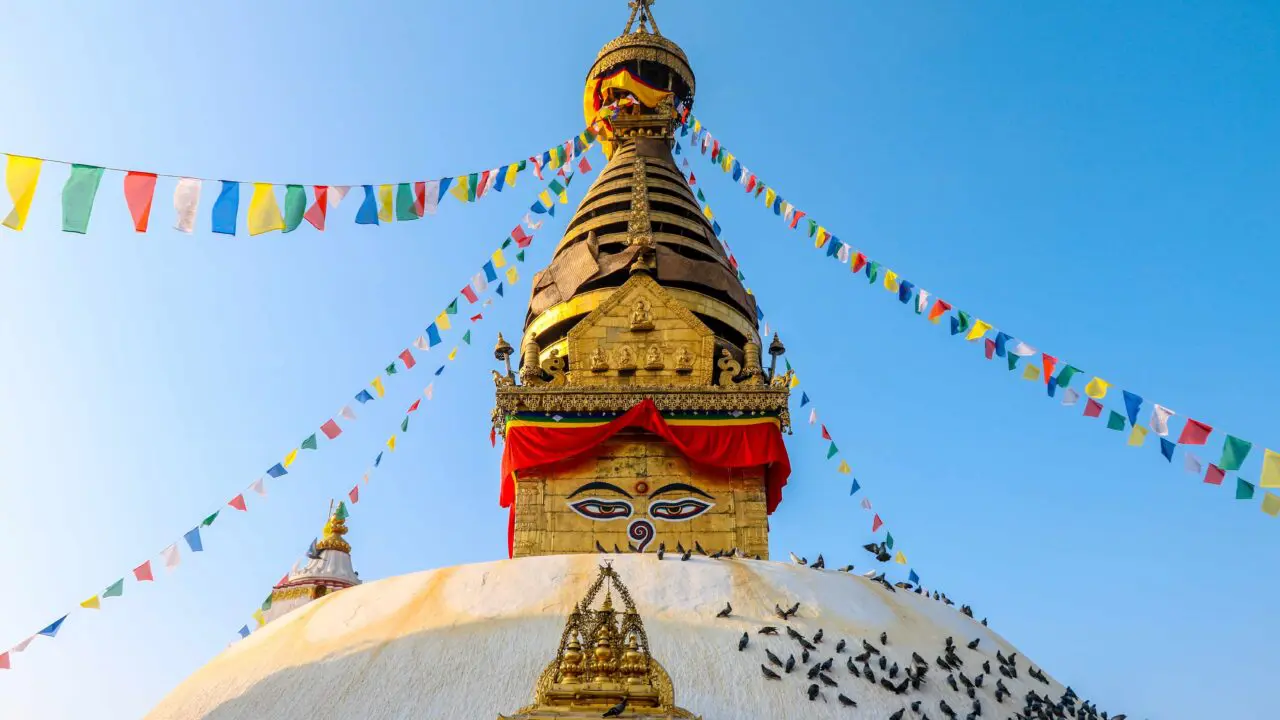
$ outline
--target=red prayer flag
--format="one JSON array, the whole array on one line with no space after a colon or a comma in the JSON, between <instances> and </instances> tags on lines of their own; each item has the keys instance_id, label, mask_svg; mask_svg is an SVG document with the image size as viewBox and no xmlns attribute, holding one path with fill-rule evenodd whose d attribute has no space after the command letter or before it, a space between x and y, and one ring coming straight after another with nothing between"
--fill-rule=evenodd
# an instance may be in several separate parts
<instances>
[{"instance_id":1,"label":"red prayer flag","mask_svg":"<svg viewBox=\"0 0 1280 720\"><path fill-rule=\"evenodd\" d=\"M239 494L232 499L228 504L232 507L241 511L248 511L242 494Z\"/></svg>"},{"instance_id":2,"label":"red prayer flag","mask_svg":"<svg viewBox=\"0 0 1280 720\"><path fill-rule=\"evenodd\" d=\"M287 572L276 585L276 588L285 584L289 581L289 575Z\"/></svg>"},{"instance_id":3,"label":"red prayer flag","mask_svg":"<svg viewBox=\"0 0 1280 720\"><path fill-rule=\"evenodd\" d=\"M463 287L460 292L466 297L469 302L474 304L478 301L478 297L473 288L469 285Z\"/></svg>"},{"instance_id":4,"label":"red prayer flag","mask_svg":"<svg viewBox=\"0 0 1280 720\"><path fill-rule=\"evenodd\" d=\"M488 185L488 180L491 174L492 170L485 170L481 175L477 189L476 198L482 197Z\"/></svg>"},{"instance_id":5,"label":"red prayer flag","mask_svg":"<svg viewBox=\"0 0 1280 720\"><path fill-rule=\"evenodd\" d=\"M411 406L407 409L406 413L411 413L417 410L420 405L421 399L419 398L414 401Z\"/></svg>"},{"instance_id":6,"label":"red prayer flag","mask_svg":"<svg viewBox=\"0 0 1280 720\"><path fill-rule=\"evenodd\" d=\"M7 670L11 668L10 663L10 659L8 650L0 655L0 669Z\"/></svg>"},{"instance_id":7,"label":"red prayer flag","mask_svg":"<svg viewBox=\"0 0 1280 720\"><path fill-rule=\"evenodd\" d=\"M525 232L522 225L517 225L510 234L512 238L520 248L525 248L531 243L533 238Z\"/></svg>"},{"instance_id":8,"label":"red prayer flag","mask_svg":"<svg viewBox=\"0 0 1280 720\"><path fill-rule=\"evenodd\" d=\"M711 158L713 162L718 158L720 147L718 140L714 140L713 142Z\"/></svg>"},{"instance_id":9,"label":"red prayer flag","mask_svg":"<svg viewBox=\"0 0 1280 720\"><path fill-rule=\"evenodd\" d=\"M333 440L341 434L342 430L333 419L330 419L322 425L321 429L328 439Z\"/></svg>"},{"instance_id":10,"label":"red prayer flag","mask_svg":"<svg viewBox=\"0 0 1280 720\"><path fill-rule=\"evenodd\" d=\"M879 530L884 524L877 512L874 517L872 531L875 532Z\"/></svg>"},{"instance_id":11,"label":"red prayer flag","mask_svg":"<svg viewBox=\"0 0 1280 720\"><path fill-rule=\"evenodd\" d=\"M1042 353L1043 363L1043 376L1046 384L1057 380L1051 376L1056 363L1056 358L1047 354Z\"/></svg>"},{"instance_id":12,"label":"red prayer flag","mask_svg":"<svg viewBox=\"0 0 1280 720\"><path fill-rule=\"evenodd\" d=\"M304 219L319 231L324 231L327 212L327 196L328 186L317 185L313 186L314 202L310 208L304 213Z\"/></svg>"},{"instance_id":13,"label":"red prayer flag","mask_svg":"<svg viewBox=\"0 0 1280 720\"><path fill-rule=\"evenodd\" d=\"M398 356L404 364L406 369L412 369L416 364L416 362L409 350L410 349L406 349Z\"/></svg>"},{"instance_id":14,"label":"red prayer flag","mask_svg":"<svg viewBox=\"0 0 1280 720\"><path fill-rule=\"evenodd\" d=\"M937 323L944 314L952 309L952 305L938 298L929 312L928 319L930 322Z\"/></svg>"},{"instance_id":15,"label":"red prayer flag","mask_svg":"<svg viewBox=\"0 0 1280 720\"><path fill-rule=\"evenodd\" d=\"M860 272L867 262L866 256L862 252L857 252L852 260L851 271L855 273Z\"/></svg>"},{"instance_id":16,"label":"red prayer flag","mask_svg":"<svg viewBox=\"0 0 1280 720\"><path fill-rule=\"evenodd\" d=\"M533 164L536 176L539 180L543 180L541 161L541 158L537 156L531 156L528 160Z\"/></svg>"},{"instance_id":17,"label":"red prayer flag","mask_svg":"<svg viewBox=\"0 0 1280 720\"><path fill-rule=\"evenodd\" d=\"M824 440L830 440L832 439L824 423L821 427L821 434Z\"/></svg>"},{"instance_id":18,"label":"red prayer flag","mask_svg":"<svg viewBox=\"0 0 1280 720\"><path fill-rule=\"evenodd\" d=\"M1102 404L1091 398L1089 398L1084 411L1084 415L1088 417L1099 417L1103 408Z\"/></svg>"},{"instance_id":19,"label":"red prayer flag","mask_svg":"<svg viewBox=\"0 0 1280 720\"><path fill-rule=\"evenodd\" d=\"M793 230L797 228L798 221L807 214L803 211L795 210L791 221L790 226Z\"/></svg>"},{"instance_id":20,"label":"red prayer flag","mask_svg":"<svg viewBox=\"0 0 1280 720\"><path fill-rule=\"evenodd\" d=\"M1197 445L1203 445L1212 431L1212 427L1204 423L1188 418L1178 440L1178 444Z\"/></svg>"},{"instance_id":21,"label":"red prayer flag","mask_svg":"<svg viewBox=\"0 0 1280 720\"><path fill-rule=\"evenodd\" d=\"M490 431L489 438L491 442L491 447L496 447L496 429L491 427Z\"/></svg>"},{"instance_id":22,"label":"red prayer flag","mask_svg":"<svg viewBox=\"0 0 1280 720\"><path fill-rule=\"evenodd\" d=\"M749 179L745 189L746 192L749 193L753 190L756 184L757 180L756 175L752 174Z\"/></svg>"},{"instance_id":23,"label":"red prayer flag","mask_svg":"<svg viewBox=\"0 0 1280 720\"><path fill-rule=\"evenodd\" d=\"M993 358L995 347L995 343L993 339L987 338L984 344L985 345L984 350L986 359L990 360Z\"/></svg>"},{"instance_id":24,"label":"red prayer flag","mask_svg":"<svg viewBox=\"0 0 1280 720\"><path fill-rule=\"evenodd\" d=\"M580 158L578 165L580 172L584 173L588 173L592 171L592 167L588 162L586 157L584 156Z\"/></svg>"},{"instance_id":25,"label":"red prayer flag","mask_svg":"<svg viewBox=\"0 0 1280 720\"><path fill-rule=\"evenodd\" d=\"M1224 479L1225 471L1214 464L1210 464L1203 482L1216 485L1221 485Z\"/></svg>"},{"instance_id":26,"label":"red prayer flag","mask_svg":"<svg viewBox=\"0 0 1280 720\"><path fill-rule=\"evenodd\" d=\"M129 210L137 232L146 232L147 230L157 176L153 173L137 172L129 171L124 178L124 192Z\"/></svg>"},{"instance_id":27,"label":"red prayer flag","mask_svg":"<svg viewBox=\"0 0 1280 720\"><path fill-rule=\"evenodd\" d=\"M359 486L355 485L351 490L348 495L353 505L358 503L359 497Z\"/></svg>"},{"instance_id":28,"label":"red prayer flag","mask_svg":"<svg viewBox=\"0 0 1280 720\"><path fill-rule=\"evenodd\" d=\"M470 321L474 323L482 319L484 319L483 318L482 314L476 314L470 318Z\"/></svg>"},{"instance_id":29,"label":"red prayer flag","mask_svg":"<svg viewBox=\"0 0 1280 720\"><path fill-rule=\"evenodd\" d=\"M153 581L153 577L149 560L148 560L133 570L133 573L138 581Z\"/></svg>"},{"instance_id":30,"label":"red prayer flag","mask_svg":"<svg viewBox=\"0 0 1280 720\"><path fill-rule=\"evenodd\" d=\"M415 196L413 211L419 217L423 217L425 213L426 186L426 182L414 182L414 198Z\"/></svg>"}]
</instances>

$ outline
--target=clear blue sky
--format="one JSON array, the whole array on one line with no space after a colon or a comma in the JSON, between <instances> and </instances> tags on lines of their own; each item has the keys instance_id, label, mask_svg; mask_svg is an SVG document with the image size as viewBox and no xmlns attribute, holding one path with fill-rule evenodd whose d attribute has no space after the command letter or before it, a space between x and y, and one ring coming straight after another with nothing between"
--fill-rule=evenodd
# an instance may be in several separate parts
<instances>
[{"instance_id":1,"label":"clear blue sky","mask_svg":"<svg viewBox=\"0 0 1280 720\"><path fill-rule=\"evenodd\" d=\"M1279 445L1273 284L1280 255L1280 7L1265 3L1022 3L666 2L655 7L663 31L686 48L698 77L697 113L749 166L840 236L924 287L1086 370L1262 445ZM231 238L208 233L209 194L194 237L172 232L171 184L160 183L150 235L133 234L116 174L105 177L88 236L59 233L58 192L66 170L47 166L25 233L0 232L0 481L5 500L0 645L10 646L162 549L328 419L418 334L528 207L530 186L404 226L356 228L350 199L330 217L330 232ZM1038 664L1107 708L1158 718L1268 717L1278 660L1269 600L1280 593L1278 522L1185 473L1067 410L812 250L704 164L699 176L755 291L863 486L926 581L971 604ZM0 150L197 176L342 184L440 177L526 157L581 128L581 81L599 46L623 29L625 2L91 4L47 1L9 6L0 57ZM247 514L218 520L202 553L95 614L75 612L56 640L38 639L0 678L0 717L136 717L222 648L319 529L329 500L349 489L429 377L422 367L395 380L339 441L308 457ZM357 567L366 579L505 556L505 513L497 507L499 454L488 446L493 332L519 336L532 268L545 263L558 235L540 236L518 289L498 305L355 509L350 525ZM824 443L804 426L789 440L795 472L773 524L772 550L863 564L870 520L823 457Z\"/></svg>"}]
</instances>

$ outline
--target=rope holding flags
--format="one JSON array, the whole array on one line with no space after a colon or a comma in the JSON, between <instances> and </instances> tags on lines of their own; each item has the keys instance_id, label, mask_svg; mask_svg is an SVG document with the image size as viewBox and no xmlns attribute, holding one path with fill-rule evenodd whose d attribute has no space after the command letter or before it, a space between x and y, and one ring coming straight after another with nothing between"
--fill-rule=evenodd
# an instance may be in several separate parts
<instances>
[{"instance_id":1,"label":"rope holding flags","mask_svg":"<svg viewBox=\"0 0 1280 720\"><path fill-rule=\"evenodd\" d=\"M1222 446L1219 462L1206 466L1188 452L1191 446L1207 445L1216 428L1205 421L1183 416L1164 406L1153 402L1149 414L1144 409L1145 397L1063 361L1061 357L1042 352L990 322L978 318L909 281L899 273L857 251L790 202L751 171L697 120L681 107L680 136L690 138L690 146L705 156L710 147L710 162L720 168L791 229L800 230L799 220L807 218L805 231L825 257L850 266L852 273L865 275L869 286L882 285L896 300L936 325L946 318L951 334L981 347L986 360L1005 359L1009 371L1014 371L1022 358L1039 358L1038 365L1029 359L1018 375L1043 388L1050 399L1060 395L1062 406L1075 406L1081 393L1070 386L1077 375L1088 380L1079 383L1088 399L1082 416L1099 419L1107 409L1105 428L1119 432L1129 446L1141 448L1149 431L1159 436L1158 451L1171 464L1179 448L1206 484L1222 484L1218 472L1241 472L1254 443L1220 431ZM1262 453L1253 453L1259 462L1257 488L1280 489L1280 451L1264 448ZM1259 509L1273 517L1280 516L1280 495L1265 492ZM1176 441L1171 439L1170 419L1176 416L1182 424ZM1254 494L1237 492L1236 500L1252 500ZM1102 401L1108 397L1117 407L1109 409ZM1238 483L1254 487L1241 477Z\"/></svg>"}]
</instances>

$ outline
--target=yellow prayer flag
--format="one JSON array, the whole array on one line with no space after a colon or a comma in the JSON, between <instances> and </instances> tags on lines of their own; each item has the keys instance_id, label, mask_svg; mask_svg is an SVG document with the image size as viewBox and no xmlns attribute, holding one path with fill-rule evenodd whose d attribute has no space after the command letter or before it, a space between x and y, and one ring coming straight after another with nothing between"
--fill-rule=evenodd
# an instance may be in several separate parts
<instances>
[{"instance_id":1,"label":"yellow prayer flag","mask_svg":"<svg viewBox=\"0 0 1280 720\"><path fill-rule=\"evenodd\" d=\"M554 200L550 194L549 190L544 190L539 194L538 198L545 207L550 208L555 204Z\"/></svg>"},{"instance_id":2,"label":"yellow prayer flag","mask_svg":"<svg viewBox=\"0 0 1280 720\"><path fill-rule=\"evenodd\" d=\"M966 341L971 341L982 338L992 327L992 325L981 320L975 320L974 325L966 336Z\"/></svg>"},{"instance_id":3,"label":"yellow prayer flag","mask_svg":"<svg viewBox=\"0 0 1280 720\"><path fill-rule=\"evenodd\" d=\"M1098 377L1094 377L1085 387L1085 393L1090 397L1096 399L1101 399L1105 397L1110 384Z\"/></svg>"},{"instance_id":4,"label":"yellow prayer flag","mask_svg":"<svg viewBox=\"0 0 1280 720\"><path fill-rule=\"evenodd\" d=\"M559 200L561 204L568 204L567 189L562 189L559 194Z\"/></svg>"},{"instance_id":5,"label":"yellow prayer flag","mask_svg":"<svg viewBox=\"0 0 1280 720\"><path fill-rule=\"evenodd\" d=\"M508 268L506 276L507 283L511 285L515 285L518 281L518 273L516 268L517 267L513 266Z\"/></svg>"},{"instance_id":6,"label":"yellow prayer flag","mask_svg":"<svg viewBox=\"0 0 1280 720\"><path fill-rule=\"evenodd\" d=\"M439 330L448 330L451 326L447 312L442 312L434 319Z\"/></svg>"},{"instance_id":7,"label":"yellow prayer flag","mask_svg":"<svg viewBox=\"0 0 1280 720\"><path fill-rule=\"evenodd\" d=\"M501 268L507 265L507 262L501 248L492 253L492 257L493 263L495 268Z\"/></svg>"},{"instance_id":8,"label":"yellow prayer flag","mask_svg":"<svg viewBox=\"0 0 1280 720\"><path fill-rule=\"evenodd\" d=\"M895 563L903 565L907 564L907 560L903 552L899 550L895 556L894 561Z\"/></svg>"},{"instance_id":9,"label":"yellow prayer flag","mask_svg":"<svg viewBox=\"0 0 1280 720\"><path fill-rule=\"evenodd\" d=\"M838 472L842 474L851 474L851 468L847 462L842 459L838 468Z\"/></svg>"},{"instance_id":10,"label":"yellow prayer flag","mask_svg":"<svg viewBox=\"0 0 1280 720\"><path fill-rule=\"evenodd\" d=\"M35 192L42 164L42 159L10 155L6 166L6 185L14 206L2 223L13 230L19 231L23 229Z\"/></svg>"},{"instance_id":11,"label":"yellow prayer flag","mask_svg":"<svg viewBox=\"0 0 1280 720\"><path fill-rule=\"evenodd\" d=\"M765 197L765 205L768 207L772 207L777 196L775 192L772 188L766 188Z\"/></svg>"},{"instance_id":12,"label":"yellow prayer flag","mask_svg":"<svg viewBox=\"0 0 1280 720\"><path fill-rule=\"evenodd\" d=\"M278 204L273 185L266 183L254 183L247 217L248 231L251 236L273 231L283 230L285 226L281 210Z\"/></svg>"},{"instance_id":13,"label":"yellow prayer flag","mask_svg":"<svg viewBox=\"0 0 1280 720\"><path fill-rule=\"evenodd\" d=\"M791 380L790 384L790 388L794 388L798 386L800 382L797 375L793 374Z\"/></svg>"},{"instance_id":14,"label":"yellow prayer flag","mask_svg":"<svg viewBox=\"0 0 1280 720\"><path fill-rule=\"evenodd\" d=\"M1267 448L1264 453L1262 474L1261 472L1260 486L1266 488L1280 488L1280 454Z\"/></svg>"},{"instance_id":15,"label":"yellow prayer flag","mask_svg":"<svg viewBox=\"0 0 1280 720\"><path fill-rule=\"evenodd\" d=\"M721 167L725 172L729 172L732 167L733 159L734 161L735 156L729 153L722 153L722 163Z\"/></svg>"},{"instance_id":16,"label":"yellow prayer flag","mask_svg":"<svg viewBox=\"0 0 1280 720\"><path fill-rule=\"evenodd\" d=\"M815 247L822 248L826 243L830 236L823 226L819 226L816 232L815 239Z\"/></svg>"},{"instance_id":17,"label":"yellow prayer flag","mask_svg":"<svg viewBox=\"0 0 1280 720\"><path fill-rule=\"evenodd\" d=\"M379 221L384 223L391 222L395 219L394 214L394 194L395 186L390 184L378 185L378 205L379 203L378 215Z\"/></svg>"},{"instance_id":18,"label":"yellow prayer flag","mask_svg":"<svg viewBox=\"0 0 1280 720\"><path fill-rule=\"evenodd\" d=\"M99 596L96 595L80 603L80 606L87 609L100 609L100 601Z\"/></svg>"},{"instance_id":19,"label":"yellow prayer flag","mask_svg":"<svg viewBox=\"0 0 1280 720\"><path fill-rule=\"evenodd\" d=\"M504 179L504 186L514 187L517 179L519 167L517 163L513 163L508 166L506 175Z\"/></svg>"},{"instance_id":20,"label":"yellow prayer flag","mask_svg":"<svg viewBox=\"0 0 1280 720\"><path fill-rule=\"evenodd\" d=\"M1145 440L1148 430L1144 427L1140 425L1133 426L1127 445L1132 446L1142 446Z\"/></svg>"},{"instance_id":21,"label":"yellow prayer flag","mask_svg":"<svg viewBox=\"0 0 1280 720\"><path fill-rule=\"evenodd\" d=\"M456 345L450 352L447 357L448 361L453 361L456 357L458 349Z\"/></svg>"},{"instance_id":22,"label":"yellow prayer flag","mask_svg":"<svg viewBox=\"0 0 1280 720\"><path fill-rule=\"evenodd\" d=\"M701 125L700 120L695 118L693 132L698 133L701 129Z\"/></svg>"},{"instance_id":23,"label":"yellow prayer flag","mask_svg":"<svg viewBox=\"0 0 1280 720\"><path fill-rule=\"evenodd\" d=\"M282 463L284 467L288 467L292 465L295 461L299 453L299 449L295 448L288 453L284 458Z\"/></svg>"},{"instance_id":24,"label":"yellow prayer flag","mask_svg":"<svg viewBox=\"0 0 1280 720\"><path fill-rule=\"evenodd\" d=\"M396 435L392 435L387 441L386 445L390 451L394 452L396 444Z\"/></svg>"},{"instance_id":25,"label":"yellow prayer flag","mask_svg":"<svg viewBox=\"0 0 1280 720\"><path fill-rule=\"evenodd\" d=\"M1035 365L1026 365L1022 377L1027 380L1038 380L1040 376L1040 368Z\"/></svg>"},{"instance_id":26,"label":"yellow prayer flag","mask_svg":"<svg viewBox=\"0 0 1280 720\"><path fill-rule=\"evenodd\" d=\"M378 398L381 398L385 396L385 389L380 377L377 377L372 380L370 384L374 388Z\"/></svg>"},{"instance_id":27,"label":"yellow prayer flag","mask_svg":"<svg viewBox=\"0 0 1280 720\"><path fill-rule=\"evenodd\" d=\"M1280 515L1280 496L1269 492L1265 493L1261 507L1262 511L1273 517Z\"/></svg>"},{"instance_id":28,"label":"yellow prayer flag","mask_svg":"<svg viewBox=\"0 0 1280 720\"><path fill-rule=\"evenodd\" d=\"M703 205L703 213L705 217L709 220L713 220L714 216L711 209L710 209L709 205Z\"/></svg>"},{"instance_id":29,"label":"yellow prayer flag","mask_svg":"<svg viewBox=\"0 0 1280 720\"><path fill-rule=\"evenodd\" d=\"M897 278L897 273L891 270L886 270L883 284L886 290L893 292L897 292L899 288Z\"/></svg>"},{"instance_id":30,"label":"yellow prayer flag","mask_svg":"<svg viewBox=\"0 0 1280 720\"><path fill-rule=\"evenodd\" d=\"M468 187L469 177L464 175L456 178L453 183L449 192L459 201L464 203L468 202Z\"/></svg>"},{"instance_id":31,"label":"yellow prayer flag","mask_svg":"<svg viewBox=\"0 0 1280 720\"><path fill-rule=\"evenodd\" d=\"M266 624L265 618L262 610L260 609L254 611L252 614L253 619L255 620L259 628Z\"/></svg>"}]
</instances>

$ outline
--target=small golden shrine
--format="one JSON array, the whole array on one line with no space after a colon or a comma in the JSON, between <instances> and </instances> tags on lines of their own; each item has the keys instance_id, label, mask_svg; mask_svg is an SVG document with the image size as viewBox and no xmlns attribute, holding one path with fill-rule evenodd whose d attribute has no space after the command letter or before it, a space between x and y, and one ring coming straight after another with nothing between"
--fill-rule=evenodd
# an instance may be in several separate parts
<instances>
[{"instance_id":1,"label":"small golden shrine","mask_svg":"<svg viewBox=\"0 0 1280 720\"><path fill-rule=\"evenodd\" d=\"M497 720L550 720L556 718L600 718L612 708L625 707L620 716L642 720L697 720L697 716L675 705L673 685L668 674L652 656L643 623L629 592L611 566L606 563L584 597L569 615L555 657L542 673L536 685L534 702L511 716L499 715ZM603 586L606 593L599 609L592 608ZM621 614L613 606L614 591L624 605Z\"/></svg>"},{"instance_id":2,"label":"small golden shrine","mask_svg":"<svg viewBox=\"0 0 1280 720\"><path fill-rule=\"evenodd\" d=\"M679 108L693 105L694 77L683 49L660 34L648 0L634 0L624 33L604 46L587 74L584 105L587 123L603 128L598 136L609 159L571 219L549 265L535 276L516 371L510 360L517 350L500 337L494 355L506 364L506 374L496 373L495 431L505 437L501 505L510 509L509 542L512 557L577 552L651 552L695 547L768 558L768 515L777 505L790 468L780 436L789 430L788 398L792 375L775 372L784 348L775 336L765 367L756 304L672 155L678 139Z\"/></svg>"}]
</instances>

